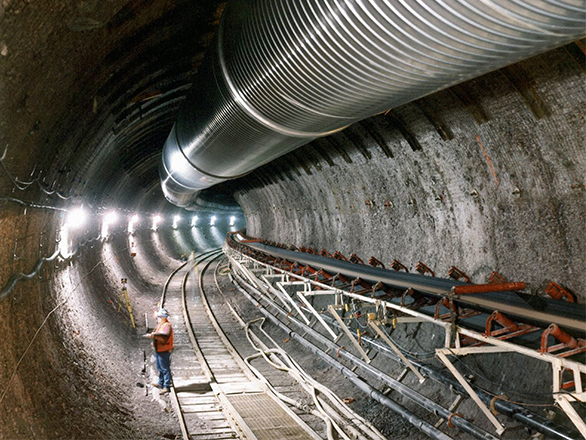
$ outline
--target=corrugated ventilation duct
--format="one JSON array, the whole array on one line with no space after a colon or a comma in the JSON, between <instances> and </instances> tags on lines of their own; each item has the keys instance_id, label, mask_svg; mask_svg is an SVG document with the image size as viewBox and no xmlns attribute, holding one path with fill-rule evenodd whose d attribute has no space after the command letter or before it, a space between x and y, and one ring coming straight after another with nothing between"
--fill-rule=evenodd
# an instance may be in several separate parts
<instances>
[{"instance_id":1,"label":"corrugated ventilation duct","mask_svg":"<svg viewBox=\"0 0 586 440\"><path fill-rule=\"evenodd\" d=\"M225 13L217 36L164 147L160 171L164 193L169 202L188 208L198 191L228 179L236 178L318 137L328 135L364 118L582 37L585 33L586 2L582 0L240 0L231 3Z\"/></svg>"}]
</instances>

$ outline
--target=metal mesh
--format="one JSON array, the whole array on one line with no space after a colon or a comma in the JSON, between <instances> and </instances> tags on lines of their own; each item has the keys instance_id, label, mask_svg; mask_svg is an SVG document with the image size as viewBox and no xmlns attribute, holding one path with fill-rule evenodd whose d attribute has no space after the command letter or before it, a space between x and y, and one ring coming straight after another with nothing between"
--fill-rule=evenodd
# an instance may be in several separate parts
<instances>
[{"instance_id":1,"label":"metal mesh","mask_svg":"<svg viewBox=\"0 0 586 440\"><path fill-rule=\"evenodd\" d=\"M235 395L227 396L229 401L251 430L259 440L296 439L311 439L308 433L303 430L285 411L266 394L261 394Z\"/></svg>"}]
</instances>

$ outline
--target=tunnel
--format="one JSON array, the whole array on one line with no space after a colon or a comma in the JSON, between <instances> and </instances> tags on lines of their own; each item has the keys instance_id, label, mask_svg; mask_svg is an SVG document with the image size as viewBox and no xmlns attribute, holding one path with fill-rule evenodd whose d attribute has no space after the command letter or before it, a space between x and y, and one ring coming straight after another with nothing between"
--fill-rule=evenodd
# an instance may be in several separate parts
<instances>
[{"instance_id":1,"label":"tunnel","mask_svg":"<svg viewBox=\"0 0 586 440\"><path fill-rule=\"evenodd\" d=\"M190 280L188 297L196 299L205 284L200 257L214 252L219 293L209 301L235 350L250 350L245 336L238 336L225 303L247 320L265 318L267 331L311 375L340 398L375 438L584 438L586 368L584 305L586 298L586 83L585 2L578 0L298 0L199 0L44 1L4 0L0 7L0 439L205 439L195 431L186 437L170 396L159 396L148 377L155 369L150 342L142 336L154 329L162 291L180 288L171 276L181 268L194 268L189 277L201 274L204 284ZM461 283L484 285L522 281L524 285L502 295L503 308L481 305L472 314L492 315L521 297L540 311L555 300L579 317L554 340L549 320L521 322L536 337L515 355L510 347L452 358L462 377L487 395L484 406L499 419L494 423L450 374L442 356L461 344L444 346L444 333L422 321L406 321L415 305L381 323L426 378L379 353L365 364L351 334L341 348L311 349L336 326L334 306L371 354L377 352L375 326L354 310L358 289L378 307L389 295L397 308L420 301L421 311L468 300L453 294ZM342 270L305 272L315 256L429 278L460 280L431 304L429 296L359 275L347 280L348 302L333 304L317 294L310 305L299 303L296 290L281 290L296 301L280 319L288 324L313 309L321 309L311 327L285 331L276 320L280 312L260 300L258 267L274 264L268 276L288 267L297 276L334 287ZM391 33L368 41L368 22L379 13L393 23L406 20L403 43ZM427 412L399 391L404 383L447 411L449 417ZM321 438L367 438L329 430L319 417L309 423ZM540 340L542 359L554 343L575 351L545 363L537 356ZM397 390L377 377L365 385L369 365L394 378ZM212 438L255 438L237 429ZM475 321L470 330L492 336L491 327ZM268 439L286 438L277 424ZM330 38L332 29L352 36ZM297 413L311 412L306 404L298 404ZM368 45L391 48L382 55ZM175 327L183 319L174 313L170 319ZM459 324L453 313L445 328ZM245 255L258 263L247 269ZM497 405L517 405L509 413ZM314 28L310 12L321 17ZM298 261L285 252L303 254Z\"/></svg>"}]
</instances>

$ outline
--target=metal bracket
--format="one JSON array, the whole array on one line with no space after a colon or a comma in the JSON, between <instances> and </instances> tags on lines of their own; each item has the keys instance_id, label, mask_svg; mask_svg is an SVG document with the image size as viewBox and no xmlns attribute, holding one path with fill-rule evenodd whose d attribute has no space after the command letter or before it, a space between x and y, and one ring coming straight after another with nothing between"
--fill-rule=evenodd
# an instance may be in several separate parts
<instances>
[{"instance_id":1,"label":"metal bracket","mask_svg":"<svg viewBox=\"0 0 586 440\"><path fill-rule=\"evenodd\" d=\"M437 349L436 354L438 357L450 371L467 392L474 401L494 426L498 435L502 435L506 429L496 418L486 406L463 376L459 372L445 354L451 354L450 349Z\"/></svg>"},{"instance_id":2,"label":"metal bracket","mask_svg":"<svg viewBox=\"0 0 586 440\"><path fill-rule=\"evenodd\" d=\"M580 369L572 369L574 380L575 391L570 394L563 393L562 375L564 370L562 359L557 359L552 362L553 376L553 395L554 399L564 411L582 435L586 438L586 423L572 406L571 402L578 400L582 401L586 400L586 393L583 387Z\"/></svg>"},{"instance_id":3,"label":"metal bracket","mask_svg":"<svg viewBox=\"0 0 586 440\"><path fill-rule=\"evenodd\" d=\"M320 323L328 332L332 337L335 340L338 336L327 324L323 319L321 316L309 302L301 292L297 292L297 296L299 297L306 307L307 307Z\"/></svg>"},{"instance_id":4,"label":"metal bracket","mask_svg":"<svg viewBox=\"0 0 586 440\"><path fill-rule=\"evenodd\" d=\"M459 393L454 401L450 406L449 408L448 408L451 413L454 413L460 405L465 398L465 396L460 394ZM438 428L444 423L445 419L441 418L435 423L437 424L433 425L437 428Z\"/></svg>"},{"instance_id":5,"label":"metal bracket","mask_svg":"<svg viewBox=\"0 0 586 440\"><path fill-rule=\"evenodd\" d=\"M329 305L328 308L329 311L333 316L341 327L344 332L348 337L356 349L359 351L365 362L370 363L371 361L366 352L362 348L341 318L336 311L332 305Z\"/></svg>"},{"instance_id":6,"label":"metal bracket","mask_svg":"<svg viewBox=\"0 0 586 440\"><path fill-rule=\"evenodd\" d=\"M378 325L374 322L370 321L369 324L372 329L382 338L404 363L419 379L419 382L422 383L425 381L425 378L402 353L386 334L385 332L380 329Z\"/></svg>"},{"instance_id":7,"label":"metal bracket","mask_svg":"<svg viewBox=\"0 0 586 440\"><path fill-rule=\"evenodd\" d=\"M306 323L308 326L310 322L309 320L301 310L298 305L293 299L285 290L283 286L284 283L283 283L277 282L279 283L276 283L280 291L284 294L283 297L288 300L297 312L303 319Z\"/></svg>"}]
</instances>

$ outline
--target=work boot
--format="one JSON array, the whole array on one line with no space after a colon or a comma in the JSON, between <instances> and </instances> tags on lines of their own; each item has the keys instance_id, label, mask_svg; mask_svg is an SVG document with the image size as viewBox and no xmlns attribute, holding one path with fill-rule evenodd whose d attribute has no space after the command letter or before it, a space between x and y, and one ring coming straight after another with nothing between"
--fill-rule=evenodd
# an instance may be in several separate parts
<instances>
[{"instance_id":1,"label":"work boot","mask_svg":"<svg viewBox=\"0 0 586 440\"><path fill-rule=\"evenodd\" d=\"M151 383L151 386L155 388L161 389L163 387L158 383Z\"/></svg>"},{"instance_id":2,"label":"work boot","mask_svg":"<svg viewBox=\"0 0 586 440\"><path fill-rule=\"evenodd\" d=\"M170 389L168 388L164 388L166 389L162 389L159 393L160 395L164 395L170 393Z\"/></svg>"}]
</instances>

